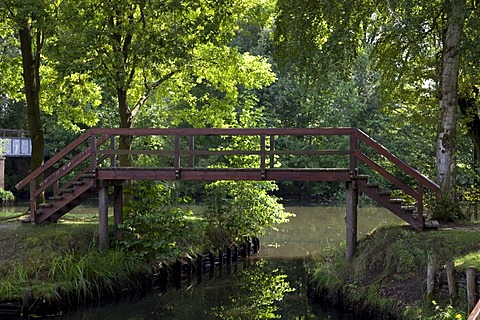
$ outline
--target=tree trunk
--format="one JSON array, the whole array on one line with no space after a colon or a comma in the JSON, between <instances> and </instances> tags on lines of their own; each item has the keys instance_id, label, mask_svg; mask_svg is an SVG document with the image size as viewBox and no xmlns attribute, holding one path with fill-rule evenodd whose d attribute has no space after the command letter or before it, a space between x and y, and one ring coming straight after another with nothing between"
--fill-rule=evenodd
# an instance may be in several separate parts
<instances>
[{"instance_id":1,"label":"tree trunk","mask_svg":"<svg viewBox=\"0 0 480 320\"><path fill-rule=\"evenodd\" d=\"M465 0L446 0L447 23L444 35L443 43L442 62L440 85L441 96L440 101L439 126L437 140L437 178L442 190L443 196L454 197L456 156L456 121L458 101L458 80L460 57L461 34L462 35L466 12L465 5Z\"/></svg>"},{"instance_id":2,"label":"tree trunk","mask_svg":"<svg viewBox=\"0 0 480 320\"><path fill-rule=\"evenodd\" d=\"M44 148L45 150L44 134L41 122L40 113L39 95L40 91L40 77L39 73L40 61L40 53L42 42L40 33L37 32L35 53L33 52L31 31L27 20L25 20L24 26L19 30L19 34L22 57L23 76L24 80L28 122L32 145L32 151L30 165L30 170L33 171L39 167L44 163ZM36 182L38 186L43 179L43 175L38 177ZM39 203L44 202L44 198L42 195L38 200Z\"/></svg>"},{"instance_id":3,"label":"tree trunk","mask_svg":"<svg viewBox=\"0 0 480 320\"><path fill-rule=\"evenodd\" d=\"M117 88L117 95L119 107L120 121L120 128L132 128L132 115L128 107L127 96L127 91L121 88ZM120 150L131 150L132 138L131 136L120 136L119 145ZM132 166L132 159L131 155L121 154L119 158L120 166Z\"/></svg>"}]
</instances>

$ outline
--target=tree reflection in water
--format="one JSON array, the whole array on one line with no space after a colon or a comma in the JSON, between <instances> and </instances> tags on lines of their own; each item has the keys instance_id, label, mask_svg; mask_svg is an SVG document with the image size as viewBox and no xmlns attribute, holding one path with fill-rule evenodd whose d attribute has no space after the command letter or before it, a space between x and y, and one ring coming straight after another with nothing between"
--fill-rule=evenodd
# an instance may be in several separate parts
<instances>
[{"instance_id":1,"label":"tree reflection in water","mask_svg":"<svg viewBox=\"0 0 480 320\"><path fill-rule=\"evenodd\" d=\"M245 270L238 275L241 285L229 295L229 301L228 305L220 305L211 309L218 318L227 320L236 319L274 319L282 317L277 313L278 307L278 303L284 299L286 293L296 290L290 287L290 284L286 281L287 275L282 273L279 269L275 269L267 271L265 267L265 260L260 260L252 267Z\"/></svg>"}]
</instances>

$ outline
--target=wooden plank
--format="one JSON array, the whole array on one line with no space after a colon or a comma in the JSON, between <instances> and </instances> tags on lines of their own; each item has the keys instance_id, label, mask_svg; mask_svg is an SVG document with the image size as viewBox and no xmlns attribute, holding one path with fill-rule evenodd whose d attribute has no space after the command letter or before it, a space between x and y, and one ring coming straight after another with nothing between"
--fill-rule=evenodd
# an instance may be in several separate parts
<instances>
[{"instance_id":1,"label":"wooden plank","mask_svg":"<svg viewBox=\"0 0 480 320\"><path fill-rule=\"evenodd\" d=\"M183 156L197 156L220 155L261 155L262 151L257 150L185 150L180 150L180 154ZM276 150L274 151L265 151L265 153L271 156L278 155L301 155L312 156L335 155L348 155L350 150ZM141 154L152 155L175 155L175 150L167 150L163 149L151 150L123 150L117 149L115 150L97 150L96 154L111 155L117 155L126 154L137 155Z\"/></svg>"},{"instance_id":2,"label":"wooden plank","mask_svg":"<svg viewBox=\"0 0 480 320\"><path fill-rule=\"evenodd\" d=\"M213 135L222 136L229 136L233 135L238 136L248 136L265 134L266 135L289 135L293 136L314 135L348 135L353 133L355 129L350 127L341 127L337 128L222 128L224 129L218 128L96 128L90 129L93 134L126 135L144 136L155 135L172 136L178 134L182 136L188 136L192 135L197 136L209 136Z\"/></svg>"},{"instance_id":3,"label":"wooden plank","mask_svg":"<svg viewBox=\"0 0 480 320\"><path fill-rule=\"evenodd\" d=\"M239 168L235 169L223 169L219 168L205 169L192 169L184 168L180 169L180 175L177 179L174 168L128 168L128 169L116 168L115 170L99 168L98 173L98 179L103 180L174 180L199 181L203 180L207 181L218 180L262 180L262 174L260 169ZM350 180L350 175L348 169L330 169L326 170L308 169L286 170L278 169L271 169L265 168L264 180L271 180L280 181L284 180L299 181L346 181Z\"/></svg>"}]
</instances>

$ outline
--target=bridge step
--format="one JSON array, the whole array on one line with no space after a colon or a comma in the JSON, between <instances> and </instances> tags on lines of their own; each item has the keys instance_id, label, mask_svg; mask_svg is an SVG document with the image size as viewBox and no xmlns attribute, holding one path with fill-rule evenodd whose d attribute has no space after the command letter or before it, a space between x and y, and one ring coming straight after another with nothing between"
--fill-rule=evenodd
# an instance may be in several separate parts
<instances>
[{"instance_id":1,"label":"bridge step","mask_svg":"<svg viewBox=\"0 0 480 320\"><path fill-rule=\"evenodd\" d=\"M420 227L418 220L418 215L415 214L417 209L416 206L405 203L405 199L396 197L391 199L392 193L390 190L382 190L379 183L369 182L367 176L361 176L354 179L357 181L357 188L362 192L371 198L390 211L394 213L402 219L417 229L423 229L426 225ZM433 223L429 223L429 227L435 224Z\"/></svg>"},{"instance_id":2,"label":"bridge step","mask_svg":"<svg viewBox=\"0 0 480 320\"><path fill-rule=\"evenodd\" d=\"M91 175L82 175L77 177L79 180L69 182L70 188L60 188L61 195L48 198L50 202L43 205L35 212L36 216L36 223L40 223L47 220L55 221L82 202L87 198L89 198L94 190L95 179L92 179Z\"/></svg>"}]
</instances>

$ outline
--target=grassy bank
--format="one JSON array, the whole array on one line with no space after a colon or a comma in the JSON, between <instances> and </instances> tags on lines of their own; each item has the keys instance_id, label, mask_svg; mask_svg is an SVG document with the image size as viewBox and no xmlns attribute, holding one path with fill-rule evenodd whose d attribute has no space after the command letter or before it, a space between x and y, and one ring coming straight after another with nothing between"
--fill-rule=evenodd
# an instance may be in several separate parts
<instances>
[{"instance_id":1,"label":"grassy bank","mask_svg":"<svg viewBox=\"0 0 480 320\"><path fill-rule=\"evenodd\" d=\"M477 258L480 251L480 233L475 225L462 227L448 228L438 231L416 232L407 227L389 227L378 229L368 236L360 240L357 251L353 259L348 262L344 259L345 254L344 249L334 249L322 258L312 278L312 282L318 295L325 295L335 300L339 295L346 305L353 305L364 310L373 310L385 314L392 314L401 319L452 319L459 318L465 311L465 299L459 299L454 309L450 308L446 294L439 292L434 295L435 303L426 300L426 280L428 257L434 254L439 260L439 266L444 265L447 260L454 259L459 271L469 265L480 266L480 262Z\"/></svg>"},{"instance_id":2,"label":"grassy bank","mask_svg":"<svg viewBox=\"0 0 480 320\"><path fill-rule=\"evenodd\" d=\"M67 215L57 224L35 225L20 223L18 217L22 215L18 213L4 214L0 227L0 294L0 303L8 302L23 307L23 312L31 314L47 312L48 306L55 306L52 311L61 306L75 305L107 295L124 294L141 288L145 281L155 270L155 261L145 259L113 244L111 250L99 251L97 247L98 231L98 220L92 215L73 214ZM191 252L193 245L195 249L201 248L201 243L184 243L182 247L178 247L175 252Z\"/></svg>"},{"instance_id":3,"label":"grassy bank","mask_svg":"<svg viewBox=\"0 0 480 320\"><path fill-rule=\"evenodd\" d=\"M15 220L0 223L0 276L3 280L0 284L0 301L10 301L33 310L45 302L51 304L68 302L65 298L74 299L71 303L77 303L108 291L119 291L126 287L132 287L142 274L149 271L140 261L120 250L98 251L96 245L98 223L80 218L79 220L55 224L35 226L28 224L22 224Z\"/></svg>"}]
</instances>

